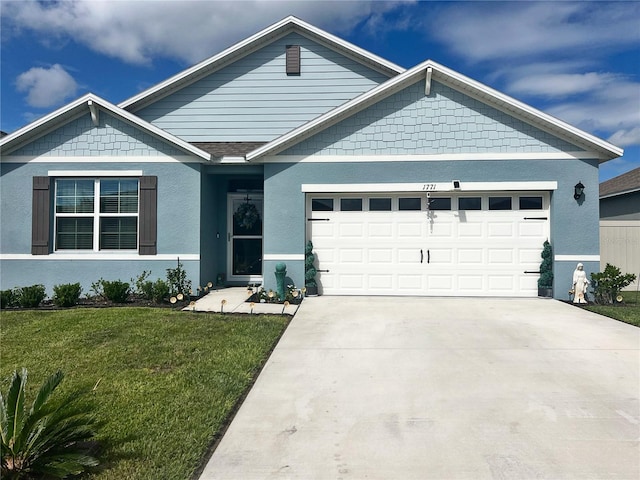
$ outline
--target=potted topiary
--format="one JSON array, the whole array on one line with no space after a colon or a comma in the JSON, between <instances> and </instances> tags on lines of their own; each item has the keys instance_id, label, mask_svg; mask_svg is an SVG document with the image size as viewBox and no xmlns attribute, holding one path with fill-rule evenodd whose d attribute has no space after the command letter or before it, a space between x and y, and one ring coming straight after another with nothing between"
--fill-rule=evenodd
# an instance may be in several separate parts
<instances>
[{"instance_id":1,"label":"potted topiary","mask_svg":"<svg viewBox=\"0 0 640 480\"><path fill-rule=\"evenodd\" d=\"M306 295L311 296L318 295L318 289L317 284L315 278L317 271L314 264L315 256L313 252L313 245L311 241L308 241L306 245L305 252L305 281Z\"/></svg>"},{"instance_id":2,"label":"potted topiary","mask_svg":"<svg viewBox=\"0 0 640 480\"><path fill-rule=\"evenodd\" d=\"M543 249L541 254L542 260L540 267L540 277L538 280L538 296L543 297L553 297L553 278L552 249L548 240L543 243Z\"/></svg>"}]
</instances>

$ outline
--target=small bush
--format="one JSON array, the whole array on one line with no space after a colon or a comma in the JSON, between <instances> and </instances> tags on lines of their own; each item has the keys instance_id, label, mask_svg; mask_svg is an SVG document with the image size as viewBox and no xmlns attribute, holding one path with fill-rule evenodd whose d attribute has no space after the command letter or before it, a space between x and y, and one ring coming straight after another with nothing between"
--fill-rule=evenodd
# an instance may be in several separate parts
<instances>
[{"instance_id":1,"label":"small bush","mask_svg":"<svg viewBox=\"0 0 640 480\"><path fill-rule=\"evenodd\" d=\"M144 270L136 279L131 278L131 284L134 286L133 291L134 294L142 297L148 300L152 300L153 282L147 280L151 273L151 271Z\"/></svg>"},{"instance_id":2,"label":"small bush","mask_svg":"<svg viewBox=\"0 0 640 480\"><path fill-rule=\"evenodd\" d=\"M46 296L45 291L45 287L39 283L38 285L34 285L20 288L16 289L17 301L20 307L27 308L33 308L39 306Z\"/></svg>"},{"instance_id":3,"label":"small bush","mask_svg":"<svg viewBox=\"0 0 640 480\"><path fill-rule=\"evenodd\" d=\"M53 301L56 306L63 307L70 307L78 304L78 303L82 290L80 283L75 283L73 284L65 284L55 285L53 288L54 292Z\"/></svg>"},{"instance_id":4,"label":"small bush","mask_svg":"<svg viewBox=\"0 0 640 480\"><path fill-rule=\"evenodd\" d=\"M166 269L168 283L171 295L176 295L180 293L188 297L191 292L191 280L187 280L186 276L186 272L183 268L183 264L178 259L177 268L173 269Z\"/></svg>"},{"instance_id":5,"label":"small bush","mask_svg":"<svg viewBox=\"0 0 640 480\"><path fill-rule=\"evenodd\" d=\"M170 296L170 288L167 282L161 279L157 279L152 285L152 293L151 297L155 303L161 303Z\"/></svg>"},{"instance_id":6,"label":"small bush","mask_svg":"<svg viewBox=\"0 0 640 480\"><path fill-rule=\"evenodd\" d=\"M130 287L129 283L123 282L119 280L111 281L102 280L102 284L103 294L106 299L114 303L125 303L129 297L130 291Z\"/></svg>"},{"instance_id":7,"label":"small bush","mask_svg":"<svg viewBox=\"0 0 640 480\"><path fill-rule=\"evenodd\" d=\"M607 263L603 272L594 273L591 275L594 294L595 302L601 304L612 304L622 289L632 283L636 278L636 274L622 274L619 268Z\"/></svg>"},{"instance_id":8,"label":"small bush","mask_svg":"<svg viewBox=\"0 0 640 480\"><path fill-rule=\"evenodd\" d=\"M4 290L0 291L0 308L4 309L10 307L17 306L17 299L14 290L8 289L10 290Z\"/></svg>"}]
</instances>

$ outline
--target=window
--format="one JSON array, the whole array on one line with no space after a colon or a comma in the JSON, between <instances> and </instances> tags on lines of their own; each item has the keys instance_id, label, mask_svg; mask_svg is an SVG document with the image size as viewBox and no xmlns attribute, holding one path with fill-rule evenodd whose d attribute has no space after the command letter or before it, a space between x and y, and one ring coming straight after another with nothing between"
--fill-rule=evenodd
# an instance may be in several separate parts
<instances>
[{"instance_id":1,"label":"window","mask_svg":"<svg viewBox=\"0 0 640 480\"><path fill-rule=\"evenodd\" d=\"M460 197L458 201L459 203L459 210L481 210L481 197Z\"/></svg>"},{"instance_id":2,"label":"window","mask_svg":"<svg viewBox=\"0 0 640 480\"><path fill-rule=\"evenodd\" d=\"M400 211L421 210L421 198L417 197L418 198L398 198L399 203L398 206Z\"/></svg>"},{"instance_id":3,"label":"window","mask_svg":"<svg viewBox=\"0 0 640 480\"><path fill-rule=\"evenodd\" d=\"M342 198L340 201L340 211L362 211L362 198Z\"/></svg>"},{"instance_id":4,"label":"window","mask_svg":"<svg viewBox=\"0 0 640 480\"><path fill-rule=\"evenodd\" d=\"M519 206L520 210L542 210L543 206L542 197L540 196L530 196L526 197L519 197Z\"/></svg>"},{"instance_id":5,"label":"window","mask_svg":"<svg viewBox=\"0 0 640 480\"><path fill-rule=\"evenodd\" d=\"M451 210L451 198L447 197L437 197L433 198L428 198L429 210Z\"/></svg>"},{"instance_id":6,"label":"window","mask_svg":"<svg viewBox=\"0 0 640 480\"><path fill-rule=\"evenodd\" d=\"M312 199L312 211L333 211L333 199Z\"/></svg>"},{"instance_id":7,"label":"window","mask_svg":"<svg viewBox=\"0 0 640 480\"><path fill-rule=\"evenodd\" d=\"M511 210L512 206L512 197L489 197L489 210Z\"/></svg>"},{"instance_id":8,"label":"window","mask_svg":"<svg viewBox=\"0 0 640 480\"><path fill-rule=\"evenodd\" d=\"M369 198L369 211L391 211L391 198Z\"/></svg>"},{"instance_id":9,"label":"window","mask_svg":"<svg viewBox=\"0 0 640 480\"><path fill-rule=\"evenodd\" d=\"M111 178L107 179L57 179L55 183L55 250L134 250L138 248L139 181L137 178Z\"/></svg>"}]
</instances>

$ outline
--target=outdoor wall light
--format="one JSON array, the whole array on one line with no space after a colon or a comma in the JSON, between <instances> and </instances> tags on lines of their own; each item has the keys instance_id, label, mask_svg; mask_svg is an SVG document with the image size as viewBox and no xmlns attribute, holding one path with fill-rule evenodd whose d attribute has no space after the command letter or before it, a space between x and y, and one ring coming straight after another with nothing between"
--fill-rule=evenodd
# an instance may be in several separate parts
<instances>
[{"instance_id":1,"label":"outdoor wall light","mask_svg":"<svg viewBox=\"0 0 640 480\"><path fill-rule=\"evenodd\" d=\"M460 189L460 181L458 180L453 180L453 188L456 189Z\"/></svg>"},{"instance_id":2,"label":"outdoor wall light","mask_svg":"<svg viewBox=\"0 0 640 480\"><path fill-rule=\"evenodd\" d=\"M574 187L574 199L576 200L580 199L583 194L585 186L579 181Z\"/></svg>"}]
</instances>

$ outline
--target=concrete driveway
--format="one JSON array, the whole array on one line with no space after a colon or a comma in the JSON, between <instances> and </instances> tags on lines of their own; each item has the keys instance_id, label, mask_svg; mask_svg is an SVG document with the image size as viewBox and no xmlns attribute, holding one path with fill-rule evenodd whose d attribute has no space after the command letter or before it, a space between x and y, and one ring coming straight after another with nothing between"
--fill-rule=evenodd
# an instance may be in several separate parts
<instances>
[{"instance_id":1,"label":"concrete driveway","mask_svg":"<svg viewBox=\"0 0 640 480\"><path fill-rule=\"evenodd\" d=\"M640 329L552 300L541 299L316 297L305 300L203 472L201 479L346 479L640 479Z\"/></svg>"}]
</instances>

